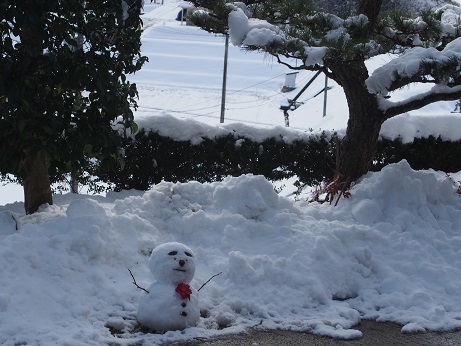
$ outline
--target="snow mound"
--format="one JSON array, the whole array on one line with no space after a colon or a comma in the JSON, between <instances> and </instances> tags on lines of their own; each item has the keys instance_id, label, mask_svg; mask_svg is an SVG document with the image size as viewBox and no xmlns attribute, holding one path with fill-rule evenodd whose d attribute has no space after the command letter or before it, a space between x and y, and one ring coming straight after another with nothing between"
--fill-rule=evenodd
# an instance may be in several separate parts
<instances>
[{"instance_id":1,"label":"snow mound","mask_svg":"<svg viewBox=\"0 0 461 346\"><path fill-rule=\"evenodd\" d=\"M0 229L10 229L0 234L0 276L3 282L0 297L0 344L54 344L97 345L115 343L135 343L158 344L243 331L251 327L289 329L348 339L360 337L362 333L352 328L363 318L401 323L403 333L461 328L461 204L454 182L442 173L431 171L413 171L406 161L383 168L381 172L369 173L351 189L351 197L340 201L338 206L293 202L277 195L269 182L261 176L246 175L228 178L221 182L203 184L196 182L178 184L163 182L144 194L138 192L113 194L105 199L69 195L31 217L18 215L21 230L13 232L9 217L0 217ZM178 241L194 249L198 264L192 285L199 287L214 275L223 272L205 285L200 294L201 317L196 327L159 334L144 334L137 329L136 310L142 292L133 285L129 268L141 287L147 287L153 280L148 264L151 251L158 245L170 241Z\"/></svg>"},{"instance_id":2,"label":"snow mound","mask_svg":"<svg viewBox=\"0 0 461 346\"><path fill-rule=\"evenodd\" d=\"M106 214L104 208L99 205L95 200L89 199L82 199L78 200L75 200L71 202L67 209L66 214L69 219L76 218L92 216L105 216Z\"/></svg>"},{"instance_id":3,"label":"snow mound","mask_svg":"<svg viewBox=\"0 0 461 346\"><path fill-rule=\"evenodd\" d=\"M1 212L0 213L0 236L4 236L15 233L18 227L15 217L13 213L8 211L3 211Z\"/></svg>"},{"instance_id":4,"label":"snow mound","mask_svg":"<svg viewBox=\"0 0 461 346\"><path fill-rule=\"evenodd\" d=\"M322 216L334 223L340 220L341 224L329 229L341 242L348 255L355 254L357 261L366 268L369 276L359 277L360 281L357 296L349 301L350 306L360 311L362 316L380 321L392 321L405 325L402 331L443 330L459 328L461 320L460 310L453 306L453 299L457 301L461 291L453 281L453 277L458 277L461 273L460 267L461 221L460 198L455 192L456 187L454 181L442 173L430 171L413 171L405 160L400 163L388 166L378 173L368 173L351 191L352 197L331 211L316 207Z\"/></svg>"}]
</instances>

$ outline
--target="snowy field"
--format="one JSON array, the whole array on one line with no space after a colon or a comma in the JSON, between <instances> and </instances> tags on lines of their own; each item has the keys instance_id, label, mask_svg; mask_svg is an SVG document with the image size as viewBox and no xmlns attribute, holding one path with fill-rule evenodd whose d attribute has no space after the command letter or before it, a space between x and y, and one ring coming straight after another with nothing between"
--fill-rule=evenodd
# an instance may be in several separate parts
<instances>
[{"instance_id":1,"label":"snowy field","mask_svg":"<svg viewBox=\"0 0 461 346\"><path fill-rule=\"evenodd\" d=\"M337 207L294 201L274 192L273 185L262 177L247 175L211 184L163 182L147 192L110 193L106 196L55 195L55 203L30 216L24 215L21 192L10 187L0 187L0 274L2 285L0 292L0 345L155 345L243 331L251 327L290 329L348 339L362 336L354 327L362 318L401 323L403 332L443 331L461 328L461 198L456 192L461 175L429 171L414 171L403 161L375 173L368 173L351 191L351 198L341 200ZM178 137L211 136L222 131L239 131L255 137L277 132L288 138L306 135L309 129L344 130L348 118L342 90L330 81L327 116L322 118L323 96L312 97L325 86L320 76L300 99L306 103L290 114L291 129L285 128L279 105L286 97L293 97L313 75L307 71L297 76L298 88L289 95L280 93L287 70L260 54L243 52L238 48L230 46L227 104L225 125L219 125L224 39L176 22L179 2L166 0L164 5L147 5L144 17L146 28L143 38L143 51L151 60L132 80L138 84L140 96L137 120L142 126L154 127ZM147 287L154 281L148 267L149 254L154 247L170 240L187 244L197 254L197 267L192 286L196 288L218 273L199 293L199 305L202 316L196 327L159 334L144 334L137 328L136 311L142 291L132 283L131 270L140 286ZM403 115L384 124L383 135L411 140L415 136L433 134L452 139L459 139L460 115L451 113L455 102L434 104L411 115Z\"/></svg>"}]
</instances>

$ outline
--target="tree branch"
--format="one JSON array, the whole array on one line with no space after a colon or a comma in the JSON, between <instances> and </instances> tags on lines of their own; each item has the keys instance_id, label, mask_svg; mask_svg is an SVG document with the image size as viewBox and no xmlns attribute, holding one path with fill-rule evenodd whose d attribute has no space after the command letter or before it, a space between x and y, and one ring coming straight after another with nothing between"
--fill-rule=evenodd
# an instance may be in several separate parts
<instances>
[{"instance_id":1,"label":"tree branch","mask_svg":"<svg viewBox=\"0 0 461 346\"><path fill-rule=\"evenodd\" d=\"M149 291L142 287L137 284L133 274L132 273L130 269L127 270L130 272L131 276L133 279L133 284L138 288L146 292L147 293L149 293Z\"/></svg>"},{"instance_id":2,"label":"tree branch","mask_svg":"<svg viewBox=\"0 0 461 346\"><path fill-rule=\"evenodd\" d=\"M276 53L269 53L270 55L274 56L277 60L278 63L287 67L292 70L303 70L307 69L305 67L307 66L303 65L297 66L293 66L290 64L281 60L280 55Z\"/></svg>"},{"instance_id":3,"label":"tree branch","mask_svg":"<svg viewBox=\"0 0 461 346\"><path fill-rule=\"evenodd\" d=\"M451 87L443 87L444 92L438 92L434 89L424 94L417 95L404 101L393 103L389 101L383 99L380 101L381 105L384 105L385 110L384 114L386 120L391 118L397 115L421 108L432 103L442 101L452 101L461 99L461 85L450 88Z\"/></svg>"},{"instance_id":4,"label":"tree branch","mask_svg":"<svg viewBox=\"0 0 461 346\"><path fill-rule=\"evenodd\" d=\"M413 77L409 78L403 78L393 81L392 84L386 89L390 92L400 89L414 83L429 83L433 84L438 83L433 79L428 79L426 75L423 76L419 75L414 75Z\"/></svg>"},{"instance_id":5,"label":"tree branch","mask_svg":"<svg viewBox=\"0 0 461 346\"><path fill-rule=\"evenodd\" d=\"M222 274L222 272L218 272L220 273L214 275L203 284L197 291L199 291L208 283L215 277L221 274Z\"/></svg>"}]
</instances>

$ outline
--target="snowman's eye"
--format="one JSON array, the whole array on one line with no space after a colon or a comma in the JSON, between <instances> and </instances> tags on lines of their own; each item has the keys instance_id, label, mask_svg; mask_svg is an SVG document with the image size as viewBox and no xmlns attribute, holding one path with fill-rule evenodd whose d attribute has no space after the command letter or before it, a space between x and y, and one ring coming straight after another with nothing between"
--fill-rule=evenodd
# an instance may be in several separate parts
<instances>
[{"instance_id":1,"label":"snowman's eye","mask_svg":"<svg viewBox=\"0 0 461 346\"><path fill-rule=\"evenodd\" d=\"M193 257L192 254L191 254L187 252L185 252L185 255L189 257Z\"/></svg>"},{"instance_id":2,"label":"snowman's eye","mask_svg":"<svg viewBox=\"0 0 461 346\"><path fill-rule=\"evenodd\" d=\"M172 251L167 255L173 256L177 255L178 252L176 251Z\"/></svg>"}]
</instances>

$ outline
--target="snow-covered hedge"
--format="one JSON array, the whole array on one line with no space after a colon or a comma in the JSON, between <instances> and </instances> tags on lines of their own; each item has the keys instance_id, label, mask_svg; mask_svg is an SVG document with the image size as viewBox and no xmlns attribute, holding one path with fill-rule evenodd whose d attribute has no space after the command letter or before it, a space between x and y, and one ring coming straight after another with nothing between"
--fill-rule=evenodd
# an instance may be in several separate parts
<instances>
[{"instance_id":1,"label":"snow-covered hedge","mask_svg":"<svg viewBox=\"0 0 461 346\"><path fill-rule=\"evenodd\" d=\"M248 173L263 175L271 180L279 180L296 175L302 183L313 185L318 184L327 177L331 176L334 166L334 144L335 136L330 136L325 133L313 134L305 138L287 142L281 137L272 137L259 141L246 137L233 134L224 134L211 138L203 137L200 142L188 140L175 140L152 130L147 131L142 129L135 135L134 139L127 140L125 147L125 166L123 170L103 169L97 166L93 173L103 181L111 183L115 185L116 190L129 189L147 190L151 186L163 180L174 182L185 182L193 180L201 182L208 182L221 180L227 176L238 176Z\"/></svg>"},{"instance_id":2,"label":"snow-covered hedge","mask_svg":"<svg viewBox=\"0 0 461 346\"><path fill-rule=\"evenodd\" d=\"M96 165L94 174L105 182L111 183L116 190L131 189L146 190L153 185L162 181L183 182L194 180L201 182L209 182L221 180L227 176L237 176L248 173L264 176L273 181L296 176L300 185L316 185L332 177L335 164L337 134L315 133L293 140L288 140L281 136L258 139L234 133L222 133L212 138L205 136L199 140L179 140L153 130L142 129L132 138L125 142L125 168L121 170L105 169ZM450 141L430 136L426 138L415 138L411 144L399 138L393 139L381 138L378 144L378 151L371 170L379 170L386 165L406 159L414 169L433 169L448 172L456 172L461 170L461 141Z\"/></svg>"},{"instance_id":3,"label":"snow-covered hedge","mask_svg":"<svg viewBox=\"0 0 461 346\"><path fill-rule=\"evenodd\" d=\"M372 170L376 171L387 165L401 161L402 159L406 159L414 170L431 169L447 172L457 172L461 170L461 140L452 141L431 135L427 137L415 137L412 142L406 142L403 138L399 137L393 140L382 137L378 143L378 149Z\"/></svg>"}]
</instances>

